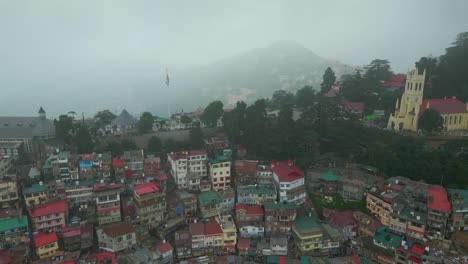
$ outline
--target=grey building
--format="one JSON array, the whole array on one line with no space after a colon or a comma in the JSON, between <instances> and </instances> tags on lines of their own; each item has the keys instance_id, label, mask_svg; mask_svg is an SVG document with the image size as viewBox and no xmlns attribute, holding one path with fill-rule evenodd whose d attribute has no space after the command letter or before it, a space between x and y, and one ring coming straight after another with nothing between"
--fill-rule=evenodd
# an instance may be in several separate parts
<instances>
[{"instance_id":1,"label":"grey building","mask_svg":"<svg viewBox=\"0 0 468 264\"><path fill-rule=\"evenodd\" d=\"M46 113L42 107L38 110L38 116L34 117L16 117L0 116L0 144L5 145L11 145L22 144L24 150L27 154L33 152L33 139L47 139L55 137L55 127L53 121L46 118Z\"/></svg>"}]
</instances>

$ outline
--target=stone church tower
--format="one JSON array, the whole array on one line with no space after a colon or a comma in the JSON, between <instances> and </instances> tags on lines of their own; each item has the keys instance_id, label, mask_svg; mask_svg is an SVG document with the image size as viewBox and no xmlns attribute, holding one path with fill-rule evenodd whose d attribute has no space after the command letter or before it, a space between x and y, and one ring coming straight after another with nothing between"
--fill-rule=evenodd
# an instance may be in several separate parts
<instances>
[{"instance_id":1,"label":"stone church tower","mask_svg":"<svg viewBox=\"0 0 468 264\"><path fill-rule=\"evenodd\" d=\"M425 80L426 70L420 75L417 69L416 69L407 74L405 88L400 100L397 99L394 112L390 115L388 123L387 128L393 130L408 130L412 131L417 132L418 128L418 120L420 111L420 107L423 100L423 96Z\"/></svg>"}]
</instances>

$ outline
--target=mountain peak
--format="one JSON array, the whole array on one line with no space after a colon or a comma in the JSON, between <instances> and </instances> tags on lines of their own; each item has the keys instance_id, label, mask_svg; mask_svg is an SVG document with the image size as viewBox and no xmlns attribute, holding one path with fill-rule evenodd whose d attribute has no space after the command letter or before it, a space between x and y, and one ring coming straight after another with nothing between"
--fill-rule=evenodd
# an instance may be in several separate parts
<instances>
[{"instance_id":1,"label":"mountain peak","mask_svg":"<svg viewBox=\"0 0 468 264\"><path fill-rule=\"evenodd\" d=\"M303 45L295 41L289 40L279 40L281 41L277 41L271 44L268 48L273 49L284 49L288 50L293 49L306 49Z\"/></svg>"}]
</instances>

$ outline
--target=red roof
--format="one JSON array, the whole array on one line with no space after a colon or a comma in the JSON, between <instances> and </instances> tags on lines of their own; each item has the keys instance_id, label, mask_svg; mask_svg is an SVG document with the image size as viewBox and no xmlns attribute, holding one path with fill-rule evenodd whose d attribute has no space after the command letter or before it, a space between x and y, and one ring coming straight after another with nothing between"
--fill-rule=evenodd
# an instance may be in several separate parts
<instances>
[{"instance_id":1,"label":"red roof","mask_svg":"<svg viewBox=\"0 0 468 264\"><path fill-rule=\"evenodd\" d=\"M169 154L168 154L171 158L172 160L187 159L188 156L192 156L207 155L207 151L205 150L193 150L189 151L173 152L172 152Z\"/></svg>"},{"instance_id":2,"label":"red roof","mask_svg":"<svg viewBox=\"0 0 468 264\"><path fill-rule=\"evenodd\" d=\"M448 98L444 99L426 99L422 101L421 106L421 113L426 109L432 109L437 111L441 113L463 113L467 112L467 106L462 102L456 98Z\"/></svg>"},{"instance_id":3,"label":"red roof","mask_svg":"<svg viewBox=\"0 0 468 264\"><path fill-rule=\"evenodd\" d=\"M365 106L365 104L361 102L357 102L345 101L342 103L343 108L349 111L358 112L364 112Z\"/></svg>"},{"instance_id":4,"label":"red roof","mask_svg":"<svg viewBox=\"0 0 468 264\"><path fill-rule=\"evenodd\" d=\"M250 246L250 239L248 238L239 238L238 243L238 247L249 248Z\"/></svg>"},{"instance_id":5,"label":"red roof","mask_svg":"<svg viewBox=\"0 0 468 264\"><path fill-rule=\"evenodd\" d=\"M28 209L29 213L29 215L33 218L41 216L44 216L52 214L64 213L65 211L66 206L66 202L62 200L61 201L57 201L51 202L44 204L35 206L33 209Z\"/></svg>"},{"instance_id":6,"label":"red roof","mask_svg":"<svg viewBox=\"0 0 468 264\"><path fill-rule=\"evenodd\" d=\"M409 251L411 252L409 253L415 254L413 255L419 256L423 255L424 251L424 247L420 245L416 244L413 244Z\"/></svg>"},{"instance_id":7,"label":"red roof","mask_svg":"<svg viewBox=\"0 0 468 264\"><path fill-rule=\"evenodd\" d=\"M246 212L247 215L262 215L264 214L263 207L259 206L242 204L243 203L237 203L236 206L236 213L241 210Z\"/></svg>"},{"instance_id":8,"label":"red roof","mask_svg":"<svg viewBox=\"0 0 468 264\"><path fill-rule=\"evenodd\" d=\"M197 222L199 223L191 223L190 226L190 232L192 236L195 236L204 235L204 231L205 225L203 223Z\"/></svg>"},{"instance_id":9,"label":"red roof","mask_svg":"<svg viewBox=\"0 0 468 264\"><path fill-rule=\"evenodd\" d=\"M353 216L353 212L351 210L343 211L336 211L331 209L325 208L324 209L324 215L328 213L328 217L325 218L329 219L329 221L335 225L340 228L343 228L347 226L355 226L357 225L356 221Z\"/></svg>"},{"instance_id":10,"label":"red roof","mask_svg":"<svg viewBox=\"0 0 468 264\"><path fill-rule=\"evenodd\" d=\"M451 213L451 207L445 188L444 188L440 186L430 186L428 190L428 194L427 205L429 209L443 212L447 213Z\"/></svg>"},{"instance_id":11,"label":"red roof","mask_svg":"<svg viewBox=\"0 0 468 264\"><path fill-rule=\"evenodd\" d=\"M236 173L240 174L244 174L255 175L255 174L257 170L257 161L235 160L235 167Z\"/></svg>"},{"instance_id":12,"label":"red roof","mask_svg":"<svg viewBox=\"0 0 468 264\"><path fill-rule=\"evenodd\" d=\"M204 113L204 109L200 108L198 109L196 109L193 113L193 115L199 116L203 114Z\"/></svg>"},{"instance_id":13,"label":"red roof","mask_svg":"<svg viewBox=\"0 0 468 264\"><path fill-rule=\"evenodd\" d=\"M112 166L115 167L123 167L124 165L124 161L122 157L118 158L113 158L112 161Z\"/></svg>"},{"instance_id":14,"label":"red roof","mask_svg":"<svg viewBox=\"0 0 468 264\"><path fill-rule=\"evenodd\" d=\"M51 232L53 233L47 233L49 234L43 233L35 234L34 237L34 241L36 248L42 247L42 246L53 243L58 241L57 236L55 232Z\"/></svg>"},{"instance_id":15,"label":"red roof","mask_svg":"<svg viewBox=\"0 0 468 264\"><path fill-rule=\"evenodd\" d=\"M299 179L304 178L304 177L303 173L293 166L286 164L288 163L282 162L276 162L276 164L272 169L273 172L279 177L279 181L282 182L291 182Z\"/></svg>"},{"instance_id":16,"label":"red roof","mask_svg":"<svg viewBox=\"0 0 468 264\"><path fill-rule=\"evenodd\" d=\"M203 155L207 155L207 150L201 149L203 150L193 150L189 151L188 156L194 156Z\"/></svg>"},{"instance_id":17,"label":"red roof","mask_svg":"<svg viewBox=\"0 0 468 264\"><path fill-rule=\"evenodd\" d=\"M386 80L383 84L384 87L396 87L401 88L404 86L404 82L406 78L406 75L404 74L393 74L395 75L391 75L388 80Z\"/></svg>"},{"instance_id":18,"label":"red roof","mask_svg":"<svg viewBox=\"0 0 468 264\"><path fill-rule=\"evenodd\" d=\"M418 258L414 256L410 256L408 259L408 261L410 261L414 263L421 263L421 260Z\"/></svg>"},{"instance_id":19,"label":"red roof","mask_svg":"<svg viewBox=\"0 0 468 264\"><path fill-rule=\"evenodd\" d=\"M158 180L161 181L163 181L168 180L168 176L166 174L162 174L158 176Z\"/></svg>"},{"instance_id":20,"label":"red roof","mask_svg":"<svg viewBox=\"0 0 468 264\"><path fill-rule=\"evenodd\" d=\"M156 184L157 183L152 182L148 182L150 183L147 183L135 185L134 190L137 195L142 195L150 193L159 191L159 189Z\"/></svg>"},{"instance_id":21,"label":"red roof","mask_svg":"<svg viewBox=\"0 0 468 264\"><path fill-rule=\"evenodd\" d=\"M219 223L213 220L210 221L205 223L204 232L205 235L218 235L223 233L223 232Z\"/></svg>"},{"instance_id":22,"label":"red roof","mask_svg":"<svg viewBox=\"0 0 468 264\"><path fill-rule=\"evenodd\" d=\"M109 252L101 252L99 253L92 253L92 254L88 256L88 260L93 260L97 263L96 264L116 264L115 253ZM110 263L109 261L110 259Z\"/></svg>"},{"instance_id":23,"label":"red roof","mask_svg":"<svg viewBox=\"0 0 468 264\"><path fill-rule=\"evenodd\" d=\"M170 243L166 242L164 243L159 243L155 245L155 249L156 249L162 254L166 253L166 252L174 250L173 249L173 248Z\"/></svg>"}]
</instances>

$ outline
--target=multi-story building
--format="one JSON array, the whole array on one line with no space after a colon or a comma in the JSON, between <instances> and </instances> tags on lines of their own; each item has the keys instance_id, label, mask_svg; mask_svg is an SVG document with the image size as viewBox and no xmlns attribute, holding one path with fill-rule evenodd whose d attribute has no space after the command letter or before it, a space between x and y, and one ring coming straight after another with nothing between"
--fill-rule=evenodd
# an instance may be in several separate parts
<instances>
[{"instance_id":1,"label":"multi-story building","mask_svg":"<svg viewBox=\"0 0 468 264\"><path fill-rule=\"evenodd\" d=\"M115 252L121 251L126 249L131 248L137 244L137 240L136 235L133 228L131 223L126 222L116 222L99 227L96 232L98 239L99 244L99 248L106 251Z\"/></svg>"},{"instance_id":2,"label":"multi-story building","mask_svg":"<svg viewBox=\"0 0 468 264\"><path fill-rule=\"evenodd\" d=\"M147 177L154 177L159 175L159 173L161 161L159 157L149 156L144 160L144 175Z\"/></svg>"},{"instance_id":3,"label":"multi-story building","mask_svg":"<svg viewBox=\"0 0 468 264\"><path fill-rule=\"evenodd\" d=\"M104 184L100 183L94 185L94 195L96 203L96 212L98 220L99 225L122 221L121 220L120 190L121 186L118 184L113 183L111 184Z\"/></svg>"},{"instance_id":4,"label":"multi-story building","mask_svg":"<svg viewBox=\"0 0 468 264\"><path fill-rule=\"evenodd\" d=\"M428 188L427 205L427 228L428 236L433 239L444 239L447 228L448 220L450 216L451 212L451 206L447 194L446 190L441 186L431 186Z\"/></svg>"},{"instance_id":5,"label":"multi-story building","mask_svg":"<svg viewBox=\"0 0 468 264\"><path fill-rule=\"evenodd\" d=\"M56 163L59 169L60 179L64 181L75 180L79 179L75 176L79 176L78 175L74 176L71 171L74 170L71 166L70 161L69 163L70 153L66 151L62 151L58 153Z\"/></svg>"},{"instance_id":6,"label":"multi-story building","mask_svg":"<svg viewBox=\"0 0 468 264\"><path fill-rule=\"evenodd\" d=\"M418 263L426 263L422 261L422 257L426 250L423 246L415 243L411 244L406 242L407 241L402 241L402 245L398 246L395 250L395 263L397 264Z\"/></svg>"},{"instance_id":7,"label":"multi-story building","mask_svg":"<svg viewBox=\"0 0 468 264\"><path fill-rule=\"evenodd\" d=\"M272 185L274 184L273 177L273 173L271 169L271 165L261 164L260 164L257 166L256 175L257 184L262 185Z\"/></svg>"},{"instance_id":8,"label":"multi-story building","mask_svg":"<svg viewBox=\"0 0 468 264\"><path fill-rule=\"evenodd\" d=\"M193 150L191 151L187 151L168 154L168 161L170 165L171 169L171 174L179 188L186 188L192 190L200 190L200 182L202 178L207 176L207 154L206 150Z\"/></svg>"},{"instance_id":9,"label":"multi-story building","mask_svg":"<svg viewBox=\"0 0 468 264\"><path fill-rule=\"evenodd\" d=\"M52 232L53 233L43 233L35 234L34 237L34 242L37 256L41 259L47 259L55 255L59 249L58 244L58 239L56 233Z\"/></svg>"},{"instance_id":10,"label":"multi-story building","mask_svg":"<svg viewBox=\"0 0 468 264\"><path fill-rule=\"evenodd\" d=\"M10 169L13 168L12 159L10 158L8 158L0 154L0 178L5 177Z\"/></svg>"},{"instance_id":11,"label":"multi-story building","mask_svg":"<svg viewBox=\"0 0 468 264\"><path fill-rule=\"evenodd\" d=\"M273 202L277 200L277 193L276 189L274 185L241 185L237 187L237 202L245 204L258 205L262 205L269 202Z\"/></svg>"},{"instance_id":12,"label":"multi-story building","mask_svg":"<svg viewBox=\"0 0 468 264\"><path fill-rule=\"evenodd\" d=\"M15 160L19 159L19 157L23 151L23 143L13 142L9 143L7 142L1 143L0 141L0 156L8 156L12 159Z\"/></svg>"},{"instance_id":13,"label":"multi-story building","mask_svg":"<svg viewBox=\"0 0 468 264\"><path fill-rule=\"evenodd\" d=\"M36 205L42 204L48 202L47 186L46 186L41 182L38 184L34 184L30 186L27 186L23 188L23 195L26 206L30 207Z\"/></svg>"},{"instance_id":14,"label":"multi-story building","mask_svg":"<svg viewBox=\"0 0 468 264\"><path fill-rule=\"evenodd\" d=\"M93 202L93 192L95 181L93 180L79 180L81 181L67 182L65 184L65 191L67 199L68 199L69 207L87 208L89 203Z\"/></svg>"},{"instance_id":15,"label":"multi-story building","mask_svg":"<svg viewBox=\"0 0 468 264\"><path fill-rule=\"evenodd\" d=\"M4 178L0 178L0 209L4 208L8 208L12 207L14 203L18 200L18 193L17 186L16 177L6 177Z\"/></svg>"},{"instance_id":16,"label":"multi-story building","mask_svg":"<svg viewBox=\"0 0 468 264\"><path fill-rule=\"evenodd\" d=\"M235 180L236 186L239 185L246 185L254 183L257 181L256 178L257 167L258 161L246 160L236 160L234 164L235 171L236 175Z\"/></svg>"},{"instance_id":17,"label":"multi-story building","mask_svg":"<svg viewBox=\"0 0 468 264\"><path fill-rule=\"evenodd\" d=\"M176 249L176 255L178 260L189 258L192 256L192 239L190 231L187 229L180 229L175 232L174 237L174 241Z\"/></svg>"},{"instance_id":18,"label":"multi-story building","mask_svg":"<svg viewBox=\"0 0 468 264\"><path fill-rule=\"evenodd\" d=\"M217 223L220 225L223 233L223 252L226 253L231 253L235 252L235 248L237 243L237 231L236 226L233 219L230 215L223 215L221 216L216 218Z\"/></svg>"},{"instance_id":19,"label":"multi-story building","mask_svg":"<svg viewBox=\"0 0 468 264\"><path fill-rule=\"evenodd\" d=\"M464 231L468 230L468 190L456 189L449 189L448 192L452 208L452 213L449 226L451 231Z\"/></svg>"},{"instance_id":20,"label":"multi-story building","mask_svg":"<svg viewBox=\"0 0 468 264\"><path fill-rule=\"evenodd\" d=\"M291 230L292 223L296 218L296 212L297 204L284 202L280 203L276 202L268 202L270 203L265 203L264 207L265 217L265 234L278 233L285 233L289 234Z\"/></svg>"},{"instance_id":21,"label":"multi-story building","mask_svg":"<svg viewBox=\"0 0 468 264\"><path fill-rule=\"evenodd\" d=\"M118 157L120 158L113 158L112 161L112 165L114 176L116 180L120 180L124 178L125 176L125 170L126 170L124 161L122 157Z\"/></svg>"},{"instance_id":22,"label":"multi-story building","mask_svg":"<svg viewBox=\"0 0 468 264\"><path fill-rule=\"evenodd\" d=\"M228 214L232 214L233 210L234 212L235 204L235 193L233 189L229 188L223 190L221 190L218 192L220 196L221 200L221 213Z\"/></svg>"},{"instance_id":23,"label":"multi-story building","mask_svg":"<svg viewBox=\"0 0 468 264\"><path fill-rule=\"evenodd\" d=\"M244 238L259 237L263 237L265 230L265 225L263 220L264 216L263 206L253 205L249 205L237 203L236 206L236 222L238 223L239 231L239 236Z\"/></svg>"},{"instance_id":24,"label":"multi-story building","mask_svg":"<svg viewBox=\"0 0 468 264\"><path fill-rule=\"evenodd\" d=\"M253 205L249 205L240 203L236 203L236 220L238 223L253 222L263 222L264 215L264 211L262 206Z\"/></svg>"},{"instance_id":25,"label":"multi-story building","mask_svg":"<svg viewBox=\"0 0 468 264\"><path fill-rule=\"evenodd\" d=\"M222 154L216 155L214 159L212 159L208 162L209 170L209 177L212 184L212 188L216 191L231 187L231 150L224 150Z\"/></svg>"},{"instance_id":26,"label":"multi-story building","mask_svg":"<svg viewBox=\"0 0 468 264\"><path fill-rule=\"evenodd\" d=\"M403 239L403 237L387 231L387 227L385 226L381 226L376 232L374 237L373 240L374 245L387 249L395 250L398 246L400 246Z\"/></svg>"},{"instance_id":27,"label":"multi-story building","mask_svg":"<svg viewBox=\"0 0 468 264\"><path fill-rule=\"evenodd\" d=\"M394 198L399 194L397 192L386 191L379 194L370 192L367 193L366 198L367 208L371 214L375 216L383 225L389 226L390 224L391 216L393 211L392 206L392 202Z\"/></svg>"},{"instance_id":28,"label":"multi-story building","mask_svg":"<svg viewBox=\"0 0 468 264\"><path fill-rule=\"evenodd\" d=\"M203 255L205 252L205 224L200 222L196 222L192 223L191 223L189 227L191 240L191 245L190 247L192 251L192 255L193 257L197 257Z\"/></svg>"},{"instance_id":29,"label":"multi-story building","mask_svg":"<svg viewBox=\"0 0 468 264\"><path fill-rule=\"evenodd\" d=\"M209 192L204 192L200 193L198 197L198 201L199 209L203 218L207 218L211 217L218 216L221 212L222 201L220 196L217 192L213 191L207 191Z\"/></svg>"},{"instance_id":30,"label":"multi-story building","mask_svg":"<svg viewBox=\"0 0 468 264\"><path fill-rule=\"evenodd\" d=\"M63 250L69 252L81 251L81 229L79 225L77 225L75 226L67 227L69 226L62 227L61 232L61 239L63 242Z\"/></svg>"},{"instance_id":31,"label":"multi-story building","mask_svg":"<svg viewBox=\"0 0 468 264\"><path fill-rule=\"evenodd\" d=\"M224 234L221 226L217 221L213 220L209 221L204 223L204 241L205 253L218 255L222 253L223 251L224 243L223 245Z\"/></svg>"},{"instance_id":32,"label":"multi-story building","mask_svg":"<svg viewBox=\"0 0 468 264\"><path fill-rule=\"evenodd\" d=\"M305 216L298 218L293 222L292 227L292 232L296 245L298 249L301 253L312 253L321 249L322 240L323 236L322 230L320 226L314 218L310 216Z\"/></svg>"},{"instance_id":33,"label":"multi-story building","mask_svg":"<svg viewBox=\"0 0 468 264\"><path fill-rule=\"evenodd\" d=\"M144 170L144 152L142 149L140 150L124 151L123 157L125 164L130 170L133 177L140 176L143 174Z\"/></svg>"},{"instance_id":34,"label":"multi-story building","mask_svg":"<svg viewBox=\"0 0 468 264\"><path fill-rule=\"evenodd\" d=\"M321 190L322 194L326 197L333 197L337 194L338 190L338 182L341 178L335 174L330 168L327 172L323 173L320 174L319 183L320 181L321 186Z\"/></svg>"},{"instance_id":35,"label":"multi-story building","mask_svg":"<svg viewBox=\"0 0 468 264\"><path fill-rule=\"evenodd\" d=\"M154 246L157 254L160 255L160 263L162 264L166 264L173 263L173 248L170 243L164 241L160 243L158 243Z\"/></svg>"},{"instance_id":36,"label":"multi-story building","mask_svg":"<svg viewBox=\"0 0 468 264\"><path fill-rule=\"evenodd\" d=\"M368 215L359 211L356 211L352 213L354 218L358 223L358 232L359 236L364 237L374 237L375 235L376 230L382 225L379 221Z\"/></svg>"},{"instance_id":37,"label":"multi-story building","mask_svg":"<svg viewBox=\"0 0 468 264\"><path fill-rule=\"evenodd\" d=\"M54 201L34 206L29 208L28 211L32 229L35 232L47 232L51 231L56 232L60 231L63 226L65 226L68 212L67 207L67 203L63 199L58 201Z\"/></svg>"},{"instance_id":38,"label":"multi-story building","mask_svg":"<svg viewBox=\"0 0 468 264\"><path fill-rule=\"evenodd\" d=\"M160 191L157 185L153 181L148 183L140 184L134 186L134 198L136 214L138 218L138 222L143 226L149 229L156 227L160 223L166 219L166 196L165 192Z\"/></svg>"},{"instance_id":39,"label":"multi-story building","mask_svg":"<svg viewBox=\"0 0 468 264\"><path fill-rule=\"evenodd\" d=\"M20 211L16 210L12 210L16 213L14 214L7 214L0 216L0 248L13 247L28 242L29 240L27 232L28 232L28 221L27 216L20 215Z\"/></svg>"},{"instance_id":40,"label":"multi-story building","mask_svg":"<svg viewBox=\"0 0 468 264\"><path fill-rule=\"evenodd\" d=\"M304 182L304 174L292 165L292 162L284 163L286 162L272 162L272 166L273 178L277 187L279 191L279 198L280 202L284 202L300 204L304 203L306 196Z\"/></svg>"},{"instance_id":41,"label":"multi-story building","mask_svg":"<svg viewBox=\"0 0 468 264\"><path fill-rule=\"evenodd\" d=\"M398 205L394 207L389 226L389 230L397 234L402 235L406 235L407 238L414 241L423 241L427 233L427 211L416 211L409 208Z\"/></svg>"}]
</instances>

